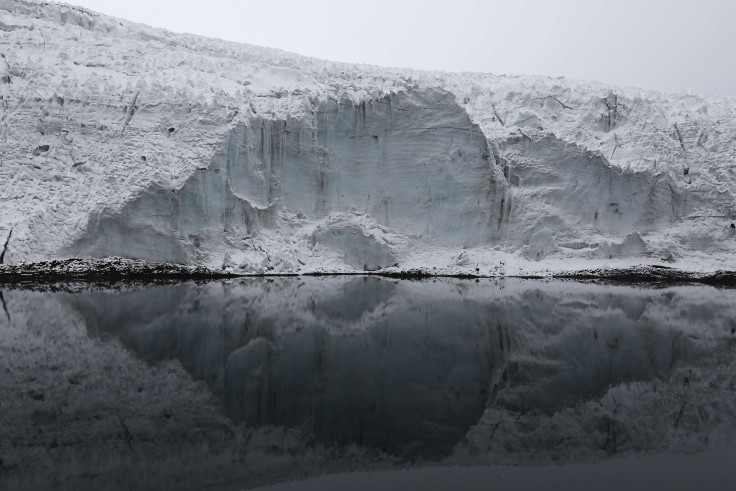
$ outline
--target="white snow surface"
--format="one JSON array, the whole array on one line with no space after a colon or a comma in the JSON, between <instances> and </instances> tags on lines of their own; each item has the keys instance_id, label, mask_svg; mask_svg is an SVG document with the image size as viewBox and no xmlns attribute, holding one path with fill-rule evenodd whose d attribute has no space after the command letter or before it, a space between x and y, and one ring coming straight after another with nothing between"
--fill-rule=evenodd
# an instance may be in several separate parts
<instances>
[{"instance_id":1,"label":"white snow surface","mask_svg":"<svg viewBox=\"0 0 736 491\"><path fill-rule=\"evenodd\" d=\"M736 222L736 99L656 92L560 78L418 71L324 61L277 50L161 30L62 4L21 0L0 0L0 247L7 242L4 259L9 264L58 258L119 256L230 269L242 273L323 272L421 269L432 273L543 274L587 268L663 263L691 271L735 270Z\"/></svg>"}]
</instances>

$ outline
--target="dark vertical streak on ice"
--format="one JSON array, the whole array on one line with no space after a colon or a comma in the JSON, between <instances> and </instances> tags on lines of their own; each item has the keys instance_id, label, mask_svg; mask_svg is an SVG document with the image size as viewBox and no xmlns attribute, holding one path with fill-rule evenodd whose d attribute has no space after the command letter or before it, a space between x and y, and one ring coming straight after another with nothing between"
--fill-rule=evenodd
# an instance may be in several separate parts
<instances>
[{"instance_id":1,"label":"dark vertical streak on ice","mask_svg":"<svg viewBox=\"0 0 736 491\"><path fill-rule=\"evenodd\" d=\"M675 207L676 194L674 189L670 183L668 183L668 187L670 191L671 196L670 199L670 203L672 212L673 220L677 220L677 213Z\"/></svg>"},{"instance_id":2,"label":"dark vertical streak on ice","mask_svg":"<svg viewBox=\"0 0 736 491\"><path fill-rule=\"evenodd\" d=\"M492 104L492 109L493 107L494 114L503 127L507 126L506 125L504 121L500 116L497 111L495 104Z\"/></svg>"},{"instance_id":3,"label":"dark vertical streak on ice","mask_svg":"<svg viewBox=\"0 0 736 491\"><path fill-rule=\"evenodd\" d=\"M136 105L138 97L139 97L140 91L135 93L131 102L124 121L122 131L123 133L129 124L137 109Z\"/></svg>"},{"instance_id":4,"label":"dark vertical streak on ice","mask_svg":"<svg viewBox=\"0 0 736 491\"><path fill-rule=\"evenodd\" d=\"M685 153L687 152L682 135L679 128L677 124L675 122L674 127L674 128L678 137L679 142L682 149Z\"/></svg>"},{"instance_id":5,"label":"dark vertical streak on ice","mask_svg":"<svg viewBox=\"0 0 736 491\"><path fill-rule=\"evenodd\" d=\"M0 264L4 264L4 259L7 248L13 232L13 229L11 229L7 237L3 247L2 253L0 253Z\"/></svg>"},{"instance_id":6,"label":"dark vertical streak on ice","mask_svg":"<svg viewBox=\"0 0 736 491\"><path fill-rule=\"evenodd\" d=\"M40 28L39 27L39 32L42 38L43 45L43 49L45 52L46 48L46 39L42 29Z\"/></svg>"}]
</instances>

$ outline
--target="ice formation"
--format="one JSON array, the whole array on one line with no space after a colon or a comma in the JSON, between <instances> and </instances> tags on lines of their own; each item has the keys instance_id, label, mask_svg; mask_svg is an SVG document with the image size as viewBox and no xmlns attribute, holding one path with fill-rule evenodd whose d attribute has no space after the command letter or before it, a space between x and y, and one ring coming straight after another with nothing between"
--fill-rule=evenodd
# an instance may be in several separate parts
<instances>
[{"instance_id":1,"label":"ice formation","mask_svg":"<svg viewBox=\"0 0 736 491\"><path fill-rule=\"evenodd\" d=\"M20 0L0 0L0 183L0 242L5 263L72 257L119 256L230 269L242 273L324 272L422 269L429 272L501 275L644 264L663 264L691 270L735 269L736 223L736 100L729 98L666 94L556 78L420 71L330 62L280 51L156 29L61 4Z\"/></svg>"}]
</instances>

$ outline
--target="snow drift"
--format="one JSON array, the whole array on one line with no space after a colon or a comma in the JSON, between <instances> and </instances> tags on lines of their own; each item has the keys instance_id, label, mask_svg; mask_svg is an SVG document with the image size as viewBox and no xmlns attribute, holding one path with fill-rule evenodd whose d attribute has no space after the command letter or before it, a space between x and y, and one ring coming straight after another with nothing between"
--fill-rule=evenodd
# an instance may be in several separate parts
<instances>
[{"instance_id":1,"label":"snow drift","mask_svg":"<svg viewBox=\"0 0 736 491\"><path fill-rule=\"evenodd\" d=\"M513 274L620 265L665 263L692 270L732 269L736 239L734 187L736 146L736 103L733 99L656 93L563 79L427 72L328 62L275 50L167 32L55 3L0 0L0 137L3 147L0 168L0 238L6 263L69 257L119 256L232 269L237 272L288 272L422 269L446 273Z\"/></svg>"}]
</instances>

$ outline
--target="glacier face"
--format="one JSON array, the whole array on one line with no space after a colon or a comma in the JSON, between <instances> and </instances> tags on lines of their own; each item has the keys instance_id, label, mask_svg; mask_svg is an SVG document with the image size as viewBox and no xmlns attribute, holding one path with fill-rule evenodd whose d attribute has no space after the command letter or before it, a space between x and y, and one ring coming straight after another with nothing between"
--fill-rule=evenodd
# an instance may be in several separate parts
<instances>
[{"instance_id":1,"label":"glacier face","mask_svg":"<svg viewBox=\"0 0 736 491\"><path fill-rule=\"evenodd\" d=\"M307 221L338 217L315 230L309 237L312 244L340 251L346 263L357 269L377 270L395 263L388 241L339 216L360 214L372 217L380 227L452 247L479 246L497 240L499 207L505 193L505 181L498 167L490 163L491 151L483 134L446 90L432 89L401 92L355 104L348 99L320 102L309 117L272 120L257 118L228 130L221 150L214 155L208 166L200 168L176 190L153 185L126 203L120 212L107 210L93 215L83 236L69 249L73 255L134 255L139 258L177 262L206 261L208 251L270 228L278 227L280 211ZM247 250L248 243L238 246Z\"/></svg>"},{"instance_id":2,"label":"glacier face","mask_svg":"<svg viewBox=\"0 0 736 491\"><path fill-rule=\"evenodd\" d=\"M0 73L2 161L0 168L0 245L12 233L3 258L8 263L66 257L120 256L228 268L242 272L350 271L417 268L444 273L518 274L607 266L668 263L690 270L734 269L736 203L733 190L736 171L736 103L733 99L661 94L561 79L425 72L326 62L270 49L172 33L102 16L76 7L19 0L1 0L0 5Z\"/></svg>"}]
</instances>

